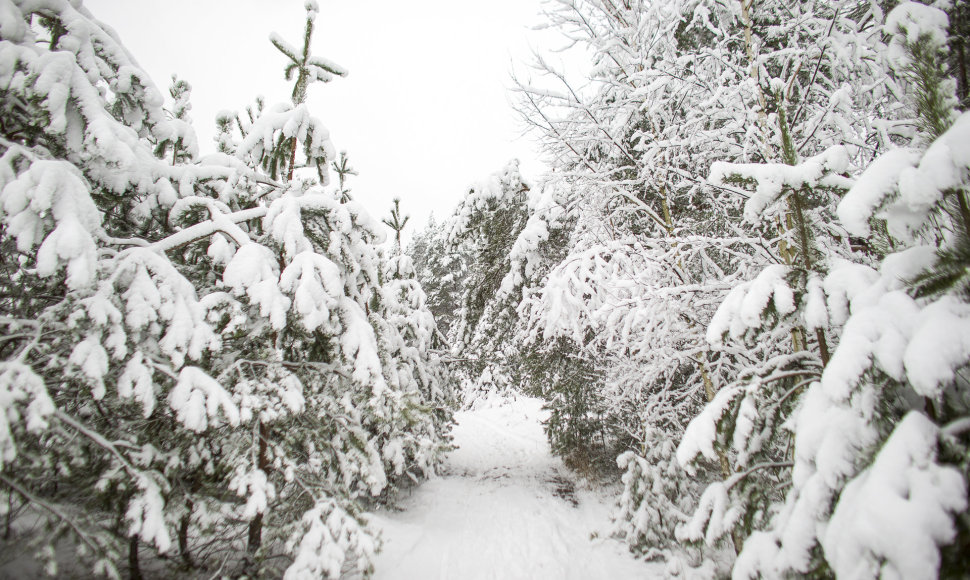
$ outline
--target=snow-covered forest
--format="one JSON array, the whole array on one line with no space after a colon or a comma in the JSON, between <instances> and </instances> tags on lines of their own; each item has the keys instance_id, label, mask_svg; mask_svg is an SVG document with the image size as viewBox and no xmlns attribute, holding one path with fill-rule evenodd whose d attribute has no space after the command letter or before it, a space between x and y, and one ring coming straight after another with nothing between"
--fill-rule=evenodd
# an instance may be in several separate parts
<instances>
[{"instance_id":1,"label":"snow-covered forest","mask_svg":"<svg viewBox=\"0 0 970 580\"><path fill-rule=\"evenodd\" d=\"M970 3L960 0L545 0L540 25L561 41L516 66L511 100L549 167L543 175L524 175L515 159L456 195L457 207L406 236L408 198L388 208L365 208L354 193L353 151L342 152L307 97L348 74L342 66L311 50L316 20L327 5L305 0L301 37L273 33L265 47L286 61L285 71L257 71L271 82L289 82L291 98L193 120L191 84L178 78L157 86L108 24L77 0L0 0L0 546L3 577L493 578L965 578L970 572ZM216 143L200 143L193 124L217 125ZM582 58L552 58L558 49Z\"/></svg>"}]
</instances>

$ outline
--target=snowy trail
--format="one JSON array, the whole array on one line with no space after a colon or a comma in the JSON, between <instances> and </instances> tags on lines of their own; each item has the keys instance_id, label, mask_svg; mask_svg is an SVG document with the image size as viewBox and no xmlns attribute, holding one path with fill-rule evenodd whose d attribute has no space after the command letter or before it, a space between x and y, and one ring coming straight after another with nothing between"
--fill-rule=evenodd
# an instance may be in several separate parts
<instances>
[{"instance_id":1,"label":"snowy trail","mask_svg":"<svg viewBox=\"0 0 970 580\"><path fill-rule=\"evenodd\" d=\"M382 528L385 546L376 563L376 580L487 579L605 579L662 577L662 566L644 564L633 559L620 543L607 539L590 539L593 532L602 535L609 525L609 505L593 492L576 488L561 461L551 455L541 424L541 400L521 397L507 404L456 414L455 449L446 460L446 475L422 484L402 505L403 511L379 513L373 521Z\"/></svg>"}]
</instances>

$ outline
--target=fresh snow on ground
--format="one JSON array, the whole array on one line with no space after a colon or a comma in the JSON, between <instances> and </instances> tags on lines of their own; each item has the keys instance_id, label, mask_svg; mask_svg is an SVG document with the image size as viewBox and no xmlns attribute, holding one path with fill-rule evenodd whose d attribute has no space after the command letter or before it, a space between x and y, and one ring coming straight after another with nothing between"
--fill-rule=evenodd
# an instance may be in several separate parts
<instances>
[{"instance_id":1,"label":"fresh snow on ground","mask_svg":"<svg viewBox=\"0 0 970 580\"><path fill-rule=\"evenodd\" d=\"M610 494L589 489L573 477L560 460L552 455L540 421L546 417L541 400L519 396L512 399L494 400L474 410L456 413L457 424L453 432L455 449L446 459L445 475L426 482L400 503L401 511L377 513L373 521L383 530L384 548L377 560L375 580L444 579L580 579L584 580L664 577L664 565L637 562L620 542L607 538L610 527Z\"/></svg>"}]
</instances>

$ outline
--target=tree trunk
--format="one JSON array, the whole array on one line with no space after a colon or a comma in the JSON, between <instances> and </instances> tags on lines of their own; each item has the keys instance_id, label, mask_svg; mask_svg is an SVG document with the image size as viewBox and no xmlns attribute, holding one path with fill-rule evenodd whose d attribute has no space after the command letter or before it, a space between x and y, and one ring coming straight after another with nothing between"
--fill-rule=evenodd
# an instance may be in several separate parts
<instances>
[{"instance_id":1,"label":"tree trunk","mask_svg":"<svg viewBox=\"0 0 970 580\"><path fill-rule=\"evenodd\" d=\"M286 182L288 184L292 181L294 173L294 168L298 143L296 137L294 136L291 148L290 155L288 171Z\"/></svg>"},{"instance_id":2,"label":"tree trunk","mask_svg":"<svg viewBox=\"0 0 970 580\"><path fill-rule=\"evenodd\" d=\"M956 61L954 68L954 75L957 80L957 95L960 102L966 106L970 97L970 86L968 86L968 70L966 53L967 47L967 32L965 14L960 10L959 6L952 11L951 34L951 41L953 45Z\"/></svg>"},{"instance_id":3,"label":"tree trunk","mask_svg":"<svg viewBox=\"0 0 970 580\"><path fill-rule=\"evenodd\" d=\"M816 328L816 335L819 347L820 355L823 367L827 367L830 359L830 356L824 331L822 328Z\"/></svg>"},{"instance_id":4,"label":"tree trunk","mask_svg":"<svg viewBox=\"0 0 970 580\"><path fill-rule=\"evenodd\" d=\"M707 371L705 363L701 362L700 369L708 403L712 402L716 394L713 383ZM721 449L714 447L718 456L723 480L726 481L731 477L732 471L730 466L730 462L725 453ZM735 550L736 554L740 554L744 541L740 531L736 527L731 530L731 537Z\"/></svg>"},{"instance_id":5,"label":"tree trunk","mask_svg":"<svg viewBox=\"0 0 970 580\"><path fill-rule=\"evenodd\" d=\"M143 578L140 569L138 554L139 546L139 539L137 535L130 536L129 545L128 563L129 565L129 576L130 580L142 580Z\"/></svg>"},{"instance_id":6,"label":"tree trunk","mask_svg":"<svg viewBox=\"0 0 970 580\"><path fill-rule=\"evenodd\" d=\"M193 503L190 499L186 501L187 512L180 520L178 532L178 540L179 550L181 558L186 565L190 567L194 566L188 544L188 534L193 507Z\"/></svg>"},{"instance_id":7,"label":"tree trunk","mask_svg":"<svg viewBox=\"0 0 970 580\"><path fill-rule=\"evenodd\" d=\"M4 540L9 540L12 534L13 508L13 491L12 489L8 491L8 502L4 534Z\"/></svg>"},{"instance_id":8,"label":"tree trunk","mask_svg":"<svg viewBox=\"0 0 970 580\"><path fill-rule=\"evenodd\" d=\"M267 442L269 435L269 427L261 421L258 426L258 449L257 468L268 474L269 463L267 452ZM258 513L249 524L248 535L248 545L247 550L250 555L256 554L261 545L261 537L263 518L263 513Z\"/></svg>"},{"instance_id":9,"label":"tree trunk","mask_svg":"<svg viewBox=\"0 0 970 580\"><path fill-rule=\"evenodd\" d=\"M247 550L250 555L254 555L261 545L261 534L263 517L263 513L257 513L255 517L250 522L248 530L248 545Z\"/></svg>"}]
</instances>

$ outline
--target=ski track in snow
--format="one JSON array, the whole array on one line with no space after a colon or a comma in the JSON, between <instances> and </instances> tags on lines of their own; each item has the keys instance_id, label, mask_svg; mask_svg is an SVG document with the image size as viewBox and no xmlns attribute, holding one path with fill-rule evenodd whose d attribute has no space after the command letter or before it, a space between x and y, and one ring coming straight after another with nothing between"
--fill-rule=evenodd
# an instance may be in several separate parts
<instances>
[{"instance_id":1,"label":"ski track in snow","mask_svg":"<svg viewBox=\"0 0 970 580\"><path fill-rule=\"evenodd\" d=\"M663 566L636 561L619 541L603 538L608 535L610 506L605 498L576 484L561 461L552 455L540 422L545 416L539 399L519 397L514 400L456 414L454 449L445 460L445 475L426 482L400 503L403 511L375 513L372 521L383 531L384 547L376 562L375 580L570 579L583 580L663 577Z\"/></svg>"}]
</instances>

